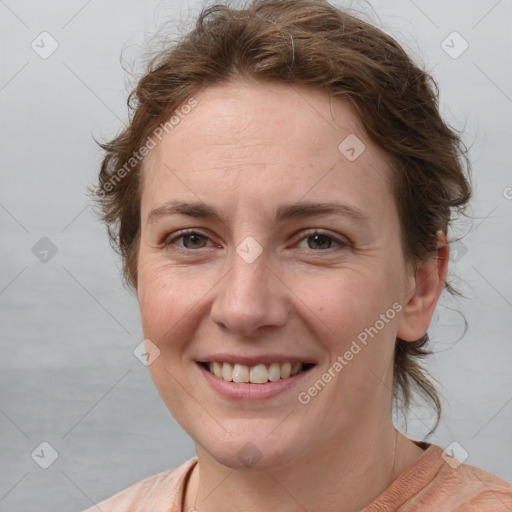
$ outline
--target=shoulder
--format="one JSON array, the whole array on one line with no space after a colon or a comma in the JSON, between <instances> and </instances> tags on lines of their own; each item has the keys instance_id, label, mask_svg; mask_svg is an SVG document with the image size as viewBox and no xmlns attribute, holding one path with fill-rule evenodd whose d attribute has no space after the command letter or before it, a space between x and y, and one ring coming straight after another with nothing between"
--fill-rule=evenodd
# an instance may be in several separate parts
<instances>
[{"instance_id":1,"label":"shoulder","mask_svg":"<svg viewBox=\"0 0 512 512\"><path fill-rule=\"evenodd\" d=\"M431 444L424 456L424 480L419 482L419 488L417 494L411 498L411 506L417 510L447 512L512 512L512 486L497 476L476 467L466 464L462 464L454 458L446 455L441 447Z\"/></svg>"},{"instance_id":2,"label":"shoulder","mask_svg":"<svg viewBox=\"0 0 512 512\"><path fill-rule=\"evenodd\" d=\"M138 482L108 498L91 506L91 507L82 512L96 512L99 510L106 512L125 512L129 510L133 512L152 509L157 505L161 511L175 512L173 510L179 510L181 495L185 478L196 464L198 458L194 457L175 467L150 476Z\"/></svg>"},{"instance_id":3,"label":"shoulder","mask_svg":"<svg viewBox=\"0 0 512 512\"><path fill-rule=\"evenodd\" d=\"M442 499L455 501L454 495L459 496L460 505L452 510L459 512L512 512L512 485L495 475L476 467L465 464L453 468L445 464L440 472L439 479Z\"/></svg>"},{"instance_id":4,"label":"shoulder","mask_svg":"<svg viewBox=\"0 0 512 512\"><path fill-rule=\"evenodd\" d=\"M498 477L481 469L465 464L461 464L456 459L448 457L439 446L431 444L417 461L399 476L388 489L366 508L363 512L371 512L397 510L401 512L512 512L512 485Z\"/></svg>"}]
</instances>

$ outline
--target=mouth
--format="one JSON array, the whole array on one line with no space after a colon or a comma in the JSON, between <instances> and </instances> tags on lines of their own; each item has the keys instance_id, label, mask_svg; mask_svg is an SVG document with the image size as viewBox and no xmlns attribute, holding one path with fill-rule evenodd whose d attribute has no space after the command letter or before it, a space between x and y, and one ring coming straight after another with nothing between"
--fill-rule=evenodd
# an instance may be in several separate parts
<instances>
[{"instance_id":1,"label":"mouth","mask_svg":"<svg viewBox=\"0 0 512 512\"><path fill-rule=\"evenodd\" d=\"M293 363L289 362L279 363L259 363L251 366L237 363L221 362L206 362L196 361L200 366L221 381L252 384L265 384L278 381L291 379L297 375L307 372L317 364L311 363Z\"/></svg>"}]
</instances>

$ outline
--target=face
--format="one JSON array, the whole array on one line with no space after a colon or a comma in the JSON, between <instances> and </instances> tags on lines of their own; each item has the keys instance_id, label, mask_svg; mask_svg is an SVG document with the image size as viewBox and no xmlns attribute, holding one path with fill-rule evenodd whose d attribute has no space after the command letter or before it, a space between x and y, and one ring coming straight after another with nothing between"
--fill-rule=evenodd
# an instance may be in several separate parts
<instances>
[{"instance_id":1,"label":"face","mask_svg":"<svg viewBox=\"0 0 512 512\"><path fill-rule=\"evenodd\" d=\"M384 153L367 137L355 112L347 102L304 87L236 82L206 89L194 95L197 105L158 144L145 159L141 205L141 232L137 288L143 331L149 351L161 351L149 368L158 391L174 417L204 451L229 468L248 468L243 456L259 458L258 468L280 467L329 449L335 439L346 443L355 432L364 433L388 420L391 400L393 349L410 288L400 242L399 219L389 184L391 172ZM208 363L217 361L212 370L236 380L250 379L261 382L229 382L209 372ZM303 369L288 378L287 363L303 363ZM229 365L239 364L232 378Z\"/></svg>"}]
</instances>

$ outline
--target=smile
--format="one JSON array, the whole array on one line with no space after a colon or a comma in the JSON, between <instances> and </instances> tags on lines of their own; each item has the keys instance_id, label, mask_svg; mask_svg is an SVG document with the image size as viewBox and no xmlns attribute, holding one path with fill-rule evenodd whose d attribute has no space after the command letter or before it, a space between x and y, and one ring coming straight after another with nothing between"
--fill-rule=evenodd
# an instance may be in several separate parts
<instances>
[{"instance_id":1,"label":"smile","mask_svg":"<svg viewBox=\"0 0 512 512\"><path fill-rule=\"evenodd\" d=\"M199 363L211 373L218 378L228 382L262 384L269 382L273 382L292 377L303 371L305 371L315 365L306 363L289 363L291 362L265 364L261 363L251 366L237 363L233 364L228 362L214 362L206 363Z\"/></svg>"}]
</instances>

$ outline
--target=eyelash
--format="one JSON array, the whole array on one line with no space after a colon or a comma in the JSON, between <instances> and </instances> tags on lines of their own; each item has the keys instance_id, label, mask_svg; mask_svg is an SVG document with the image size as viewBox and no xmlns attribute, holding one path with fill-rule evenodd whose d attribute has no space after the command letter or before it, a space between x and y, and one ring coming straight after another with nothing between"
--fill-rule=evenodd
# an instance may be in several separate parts
<instances>
[{"instance_id":1,"label":"eyelash","mask_svg":"<svg viewBox=\"0 0 512 512\"><path fill-rule=\"evenodd\" d=\"M207 235L194 229L190 229L181 231L171 238L166 238L163 243L164 247L180 252L185 253L199 252L200 250L206 248L193 249L189 249L181 247L173 246L174 242L192 235L198 235L206 239L211 241ZM349 247L349 243L341 240L321 230L315 229L309 229L299 241L299 242L317 235L324 237L337 244L340 247L330 247L327 249L321 249L317 250L311 249L305 249L317 253L322 253L330 252L333 250L338 250Z\"/></svg>"}]
</instances>

